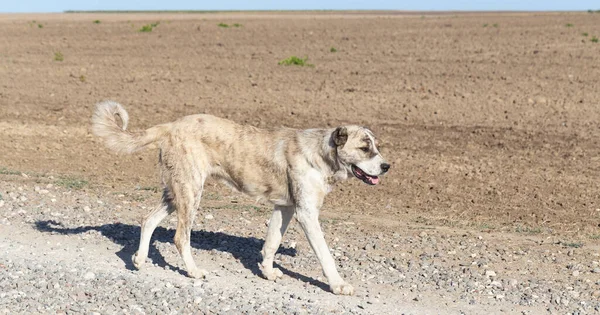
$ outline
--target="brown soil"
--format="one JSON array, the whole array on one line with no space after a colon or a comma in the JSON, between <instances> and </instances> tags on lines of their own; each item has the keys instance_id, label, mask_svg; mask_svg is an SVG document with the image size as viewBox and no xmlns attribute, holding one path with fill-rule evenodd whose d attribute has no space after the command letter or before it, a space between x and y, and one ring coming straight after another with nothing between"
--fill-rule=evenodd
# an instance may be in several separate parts
<instances>
[{"instance_id":1,"label":"brown soil","mask_svg":"<svg viewBox=\"0 0 600 315\"><path fill-rule=\"evenodd\" d=\"M131 116L130 129L144 128L192 113L209 113L259 127L282 126L304 128L353 123L369 125L384 143L384 153L394 166L381 185L371 188L355 180L336 187L324 206L325 215L373 223L372 228L397 227L396 222L467 227L479 230L558 234L584 238L586 243L596 243L600 218L600 148L598 144L600 113L597 107L600 96L600 43L592 43L591 36L600 36L600 15L587 13L533 14L513 13L452 15L354 14L98 14L0 15L0 167L6 180L15 180L9 173L41 174L85 179L93 189L128 191L156 185L155 151L122 157L109 153L89 131L93 103L110 98L125 105ZM315 67L280 66L277 62L293 55L304 57ZM142 25L161 21L151 33L138 32ZM242 23L241 27L221 28L217 23ZM229 191L213 185L212 192L229 195ZM59 51L65 60L54 60Z\"/></svg>"}]
</instances>

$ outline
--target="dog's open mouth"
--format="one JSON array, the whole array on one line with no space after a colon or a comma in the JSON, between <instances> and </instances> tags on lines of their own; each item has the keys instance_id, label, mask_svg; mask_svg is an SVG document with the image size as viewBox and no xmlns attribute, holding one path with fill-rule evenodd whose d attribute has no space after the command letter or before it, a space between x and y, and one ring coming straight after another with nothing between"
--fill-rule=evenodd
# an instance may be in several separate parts
<instances>
[{"instance_id":1,"label":"dog's open mouth","mask_svg":"<svg viewBox=\"0 0 600 315\"><path fill-rule=\"evenodd\" d=\"M374 185L378 184L379 180L378 176L374 176L366 174L363 170L356 166L351 164L351 168L353 173L355 177L370 185Z\"/></svg>"}]
</instances>

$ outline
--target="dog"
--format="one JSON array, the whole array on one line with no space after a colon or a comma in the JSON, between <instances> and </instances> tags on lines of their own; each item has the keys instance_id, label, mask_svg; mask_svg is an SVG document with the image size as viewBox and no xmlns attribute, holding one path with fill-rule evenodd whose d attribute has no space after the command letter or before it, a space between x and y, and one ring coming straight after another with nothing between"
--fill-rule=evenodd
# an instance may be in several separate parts
<instances>
[{"instance_id":1,"label":"dog","mask_svg":"<svg viewBox=\"0 0 600 315\"><path fill-rule=\"evenodd\" d=\"M92 119L92 132L103 139L106 146L117 153L128 154L147 148L159 148L159 164L164 192L160 204L143 219L139 247L132 259L137 269L141 268L147 258L151 236L158 224L171 213L176 212L177 224L174 242L184 262L188 275L193 278L203 278L208 272L197 267L191 254L190 237L196 211L199 206L205 180L214 178L250 196L265 199L274 205L262 253L263 259L259 266L263 276L270 281L284 276L282 272L273 266L274 257L289 223L294 215L304 231L321 265L333 294L352 295L355 290L339 274L326 242L318 220L319 212L325 197L335 183L353 176L369 185L378 185L381 176L389 170L390 166L381 155L373 132L364 127L351 125L328 129L313 129L301 130L286 128L268 130L238 124L229 120L205 114L185 116L173 122L157 125L144 131L132 132L127 130L129 118L127 111L117 102L105 101L97 104Z\"/></svg>"}]
</instances>

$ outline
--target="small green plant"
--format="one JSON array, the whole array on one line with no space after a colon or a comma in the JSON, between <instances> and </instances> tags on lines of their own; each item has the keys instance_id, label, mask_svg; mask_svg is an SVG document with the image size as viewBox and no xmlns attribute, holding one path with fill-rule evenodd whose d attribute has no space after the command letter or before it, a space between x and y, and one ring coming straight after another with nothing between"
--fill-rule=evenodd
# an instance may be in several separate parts
<instances>
[{"instance_id":1,"label":"small green plant","mask_svg":"<svg viewBox=\"0 0 600 315\"><path fill-rule=\"evenodd\" d=\"M135 189L143 191L148 191L155 192L155 193L159 191L159 188L156 186L141 186L143 187L138 187Z\"/></svg>"},{"instance_id":2,"label":"small green plant","mask_svg":"<svg viewBox=\"0 0 600 315\"><path fill-rule=\"evenodd\" d=\"M583 243L569 242L571 243L563 243L564 246L567 247L575 248L579 248L583 247Z\"/></svg>"},{"instance_id":3,"label":"small green plant","mask_svg":"<svg viewBox=\"0 0 600 315\"><path fill-rule=\"evenodd\" d=\"M102 22L99 20L94 20L93 23L95 24L99 24Z\"/></svg>"},{"instance_id":4,"label":"small green plant","mask_svg":"<svg viewBox=\"0 0 600 315\"><path fill-rule=\"evenodd\" d=\"M86 82L86 77L84 75L80 75L79 80L82 82Z\"/></svg>"},{"instance_id":5,"label":"small green plant","mask_svg":"<svg viewBox=\"0 0 600 315\"><path fill-rule=\"evenodd\" d=\"M44 27L42 24L38 24L38 28L40 28L40 29Z\"/></svg>"},{"instance_id":6,"label":"small green plant","mask_svg":"<svg viewBox=\"0 0 600 315\"><path fill-rule=\"evenodd\" d=\"M229 28L229 25L224 23L219 23L218 26L224 28Z\"/></svg>"},{"instance_id":7,"label":"small green plant","mask_svg":"<svg viewBox=\"0 0 600 315\"><path fill-rule=\"evenodd\" d=\"M290 66L290 65L303 66L313 67L314 65L307 63L308 57L306 57L303 59L296 56L292 56L288 58L283 60L278 63L279 65L283 65Z\"/></svg>"},{"instance_id":8,"label":"small green plant","mask_svg":"<svg viewBox=\"0 0 600 315\"><path fill-rule=\"evenodd\" d=\"M483 223L480 225L480 229L483 230L493 230L497 228L494 225L486 223Z\"/></svg>"},{"instance_id":9,"label":"small green plant","mask_svg":"<svg viewBox=\"0 0 600 315\"><path fill-rule=\"evenodd\" d=\"M7 175L20 175L21 173L21 172L14 170L10 170L4 167L0 168L0 174Z\"/></svg>"},{"instance_id":10,"label":"small green plant","mask_svg":"<svg viewBox=\"0 0 600 315\"><path fill-rule=\"evenodd\" d=\"M153 28L157 27L160 23L160 22L157 21L158 22L152 23L149 25Z\"/></svg>"},{"instance_id":11,"label":"small green plant","mask_svg":"<svg viewBox=\"0 0 600 315\"><path fill-rule=\"evenodd\" d=\"M599 39L595 36L594 35L591 39L591 42L598 43Z\"/></svg>"},{"instance_id":12,"label":"small green plant","mask_svg":"<svg viewBox=\"0 0 600 315\"><path fill-rule=\"evenodd\" d=\"M484 24L483 25L484 28L488 26L488 24L486 23Z\"/></svg>"},{"instance_id":13,"label":"small green plant","mask_svg":"<svg viewBox=\"0 0 600 315\"><path fill-rule=\"evenodd\" d=\"M538 227L534 228L529 227L525 226L517 226L515 230L515 232L519 233L536 234L542 233L542 229Z\"/></svg>"},{"instance_id":14,"label":"small green plant","mask_svg":"<svg viewBox=\"0 0 600 315\"><path fill-rule=\"evenodd\" d=\"M242 27L242 24L236 23L232 25L234 26L232 27L236 27L237 28Z\"/></svg>"},{"instance_id":15,"label":"small green plant","mask_svg":"<svg viewBox=\"0 0 600 315\"><path fill-rule=\"evenodd\" d=\"M570 23L568 23L564 26L569 27L573 27L574 25Z\"/></svg>"},{"instance_id":16,"label":"small green plant","mask_svg":"<svg viewBox=\"0 0 600 315\"><path fill-rule=\"evenodd\" d=\"M595 240L599 240L600 238L600 234L593 234L595 235L590 235L589 238Z\"/></svg>"},{"instance_id":17,"label":"small green plant","mask_svg":"<svg viewBox=\"0 0 600 315\"><path fill-rule=\"evenodd\" d=\"M69 177L59 179L56 183L57 185L62 186L69 189L81 189L85 187L88 183L86 180Z\"/></svg>"},{"instance_id":18,"label":"small green plant","mask_svg":"<svg viewBox=\"0 0 600 315\"><path fill-rule=\"evenodd\" d=\"M139 30L139 32L152 32L153 28L150 24L146 25L143 25Z\"/></svg>"},{"instance_id":19,"label":"small green plant","mask_svg":"<svg viewBox=\"0 0 600 315\"><path fill-rule=\"evenodd\" d=\"M64 57L63 54L60 52L55 52L54 56L54 60L57 61L61 61L61 63L64 59Z\"/></svg>"},{"instance_id":20,"label":"small green plant","mask_svg":"<svg viewBox=\"0 0 600 315\"><path fill-rule=\"evenodd\" d=\"M334 53L338 51L337 50L335 47L331 47L330 50L330 52Z\"/></svg>"},{"instance_id":21,"label":"small green plant","mask_svg":"<svg viewBox=\"0 0 600 315\"><path fill-rule=\"evenodd\" d=\"M498 27L498 23L497 25L496 23L492 25L495 29L496 28Z\"/></svg>"},{"instance_id":22,"label":"small green plant","mask_svg":"<svg viewBox=\"0 0 600 315\"><path fill-rule=\"evenodd\" d=\"M587 32L583 32L582 35L583 36L587 37L588 35L588 33Z\"/></svg>"}]
</instances>

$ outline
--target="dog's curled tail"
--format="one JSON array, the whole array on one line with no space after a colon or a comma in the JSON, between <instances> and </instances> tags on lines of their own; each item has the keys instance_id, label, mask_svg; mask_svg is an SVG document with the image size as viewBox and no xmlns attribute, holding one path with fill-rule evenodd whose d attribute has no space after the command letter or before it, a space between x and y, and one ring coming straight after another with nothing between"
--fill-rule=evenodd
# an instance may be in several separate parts
<instances>
[{"instance_id":1,"label":"dog's curled tail","mask_svg":"<svg viewBox=\"0 0 600 315\"><path fill-rule=\"evenodd\" d=\"M95 111L92 117L92 132L103 139L107 147L115 152L123 154L132 153L147 147L161 139L163 135L167 133L169 129L167 125L158 125L141 132L131 132L126 130L128 124L129 118L127 111L118 103L111 101L104 101L97 104ZM123 126L120 127L115 116L119 116Z\"/></svg>"}]
</instances>

